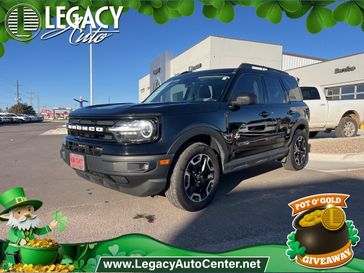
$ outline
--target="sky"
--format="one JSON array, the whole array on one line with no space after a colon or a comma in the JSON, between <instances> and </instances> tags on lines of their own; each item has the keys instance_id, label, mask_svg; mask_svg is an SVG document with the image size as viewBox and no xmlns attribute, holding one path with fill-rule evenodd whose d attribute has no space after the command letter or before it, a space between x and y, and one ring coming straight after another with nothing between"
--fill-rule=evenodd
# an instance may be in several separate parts
<instances>
[{"instance_id":1,"label":"sky","mask_svg":"<svg viewBox=\"0 0 364 273\"><path fill-rule=\"evenodd\" d=\"M164 25L158 25L149 17L131 10L120 18L120 32L93 47L94 64L94 104L122 102L138 102L138 80L148 73L151 61L160 55L165 51L169 51L176 56L210 35L272 43L281 44L285 52L314 56L329 59L364 52L364 34L359 27L351 27L343 23L338 23L335 27L323 30L320 34L310 34L305 28L305 18L295 20L284 18L280 24L274 25L263 19L256 16L254 7L235 7L235 18L233 22L226 24L217 20L205 18L201 12L202 7L198 3L194 15L177 19L173 19ZM10 41L4 44L6 49L5 55L0 60L0 108L4 108L15 103L16 80L19 80L21 97L23 102L29 103L29 92L33 93L33 106L37 111L37 97L39 96L39 108L48 108L58 106L77 107L77 103L72 100L81 96L89 99L89 45L83 45L73 46L68 43L69 33L64 35L45 41L41 40L39 35L32 41L26 44L16 41Z\"/></svg>"}]
</instances>

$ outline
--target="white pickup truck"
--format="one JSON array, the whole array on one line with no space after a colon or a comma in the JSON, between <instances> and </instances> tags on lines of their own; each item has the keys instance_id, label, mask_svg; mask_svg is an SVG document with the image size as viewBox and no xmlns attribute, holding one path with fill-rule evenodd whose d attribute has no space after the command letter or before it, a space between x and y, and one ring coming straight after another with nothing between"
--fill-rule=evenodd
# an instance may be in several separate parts
<instances>
[{"instance_id":1,"label":"white pickup truck","mask_svg":"<svg viewBox=\"0 0 364 273\"><path fill-rule=\"evenodd\" d=\"M324 89L319 86L301 86L302 93L304 101L308 106L310 110L310 121L309 123L310 137L316 136L318 132L322 131L329 132L335 130L336 137L351 137L356 136L359 127L361 123L364 123L364 99L338 100L327 100Z\"/></svg>"}]
</instances>

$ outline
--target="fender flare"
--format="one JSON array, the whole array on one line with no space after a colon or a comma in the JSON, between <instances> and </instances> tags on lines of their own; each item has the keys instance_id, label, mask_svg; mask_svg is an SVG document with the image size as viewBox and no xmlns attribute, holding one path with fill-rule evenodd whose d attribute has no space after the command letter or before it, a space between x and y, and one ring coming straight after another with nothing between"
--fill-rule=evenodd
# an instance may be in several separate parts
<instances>
[{"instance_id":1,"label":"fender flare","mask_svg":"<svg viewBox=\"0 0 364 273\"><path fill-rule=\"evenodd\" d=\"M309 124L307 120L302 118L301 118L297 120L294 124L291 129L291 133L289 139L289 143L288 141L289 145L290 145L295 132L298 128L299 127L303 125L308 133L309 131Z\"/></svg>"},{"instance_id":2,"label":"fender flare","mask_svg":"<svg viewBox=\"0 0 364 273\"><path fill-rule=\"evenodd\" d=\"M222 165L227 161L228 155L228 149L226 141L223 136L222 131L217 128L211 125L207 124L195 124L197 125L190 126L186 128L178 135L176 139L168 150L168 154L174 154L190 139L197 136L202 135L206 135L210 137L213 143L217 146L220 157L221 157Z\"/></svg>"}]
</instances>

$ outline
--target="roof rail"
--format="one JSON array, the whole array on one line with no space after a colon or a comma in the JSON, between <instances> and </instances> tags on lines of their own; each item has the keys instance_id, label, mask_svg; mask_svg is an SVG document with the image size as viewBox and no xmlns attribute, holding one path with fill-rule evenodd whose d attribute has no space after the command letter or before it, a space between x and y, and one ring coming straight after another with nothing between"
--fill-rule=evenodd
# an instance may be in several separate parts
<instances>
[{"instance_id":1,"label":"roof rail","mask_svg":"<svg viewBox=\"0 0 364 273\"><path fill-rule=\"evenodd\" d=\"M193 71L185 71L179 74L180 75L188 73L191 73Z\"/></svg>"},{"instance_id":2,"label":"roof rail","mask_svg":"<svg viewBox=\"0 0 364 273\"><path fill-rule=\"evenodd\" d=\"M241 64L240 64L239 68L253 69L258 70L266 71L267 70L274 71L280 73L287 74L289 73L280 70L269 67L264 66L260 65L253 64L247 63L243 63Z\"/></svg>"}]
</instances>

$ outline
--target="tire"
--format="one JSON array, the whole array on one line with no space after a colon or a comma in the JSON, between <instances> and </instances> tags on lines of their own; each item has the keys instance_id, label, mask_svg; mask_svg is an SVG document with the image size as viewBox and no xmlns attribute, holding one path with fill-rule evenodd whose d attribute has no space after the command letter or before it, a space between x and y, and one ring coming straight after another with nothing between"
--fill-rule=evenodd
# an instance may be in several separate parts
<instances>
[{"instance_id":1,"label":"tire","mask_svg":"<svg viewBox=\"0 0 364 273\"><path fill-rule=\"evenodd\" d=\"M335 130L335 132L336 136L340 138L343 137L352 137L356 136L358 129L358 125L355 119L352 118L347 116L347 117L342 117L338 125Z\"/></svg>"},{"instance_id":2,"label":"tire","mask_svg":"<svg viewBox=\"0 0 364 273\"><path fill-rule=\"evenodd\" d=\"M294 135L292 139L290 147L289 152L284 163L282 163L283 167L288 170L292 170L297 171L302 169L307 165L309 156L308 154L309 150L308 139L307 132L304 130L297 130Z\"/></svg>"},{"instance_id":3,"label":"tire","mask_svg":"<svg viewBox=\"0 0 364 273\"><path fill-rule=\"evenodd\" d=\"M176 207L189 211L197 211L206 207L214 198L220 178L220 164L216 154L212 148L203 143L194 143L186 148L179 157L175 165L172 173L170 177L170 184L165 194L169 201Z\"/></svg>"},{"instance_id":4,"label":"tire","mask_svg":"<svg viewBox=\"0 0 364 273\"><path fill-rule=\"evenodd\" d=\"M309 138L313 138L316 137L319 132L315 131L316 132L309 132Z\"/></svg>"}]
</instances>

